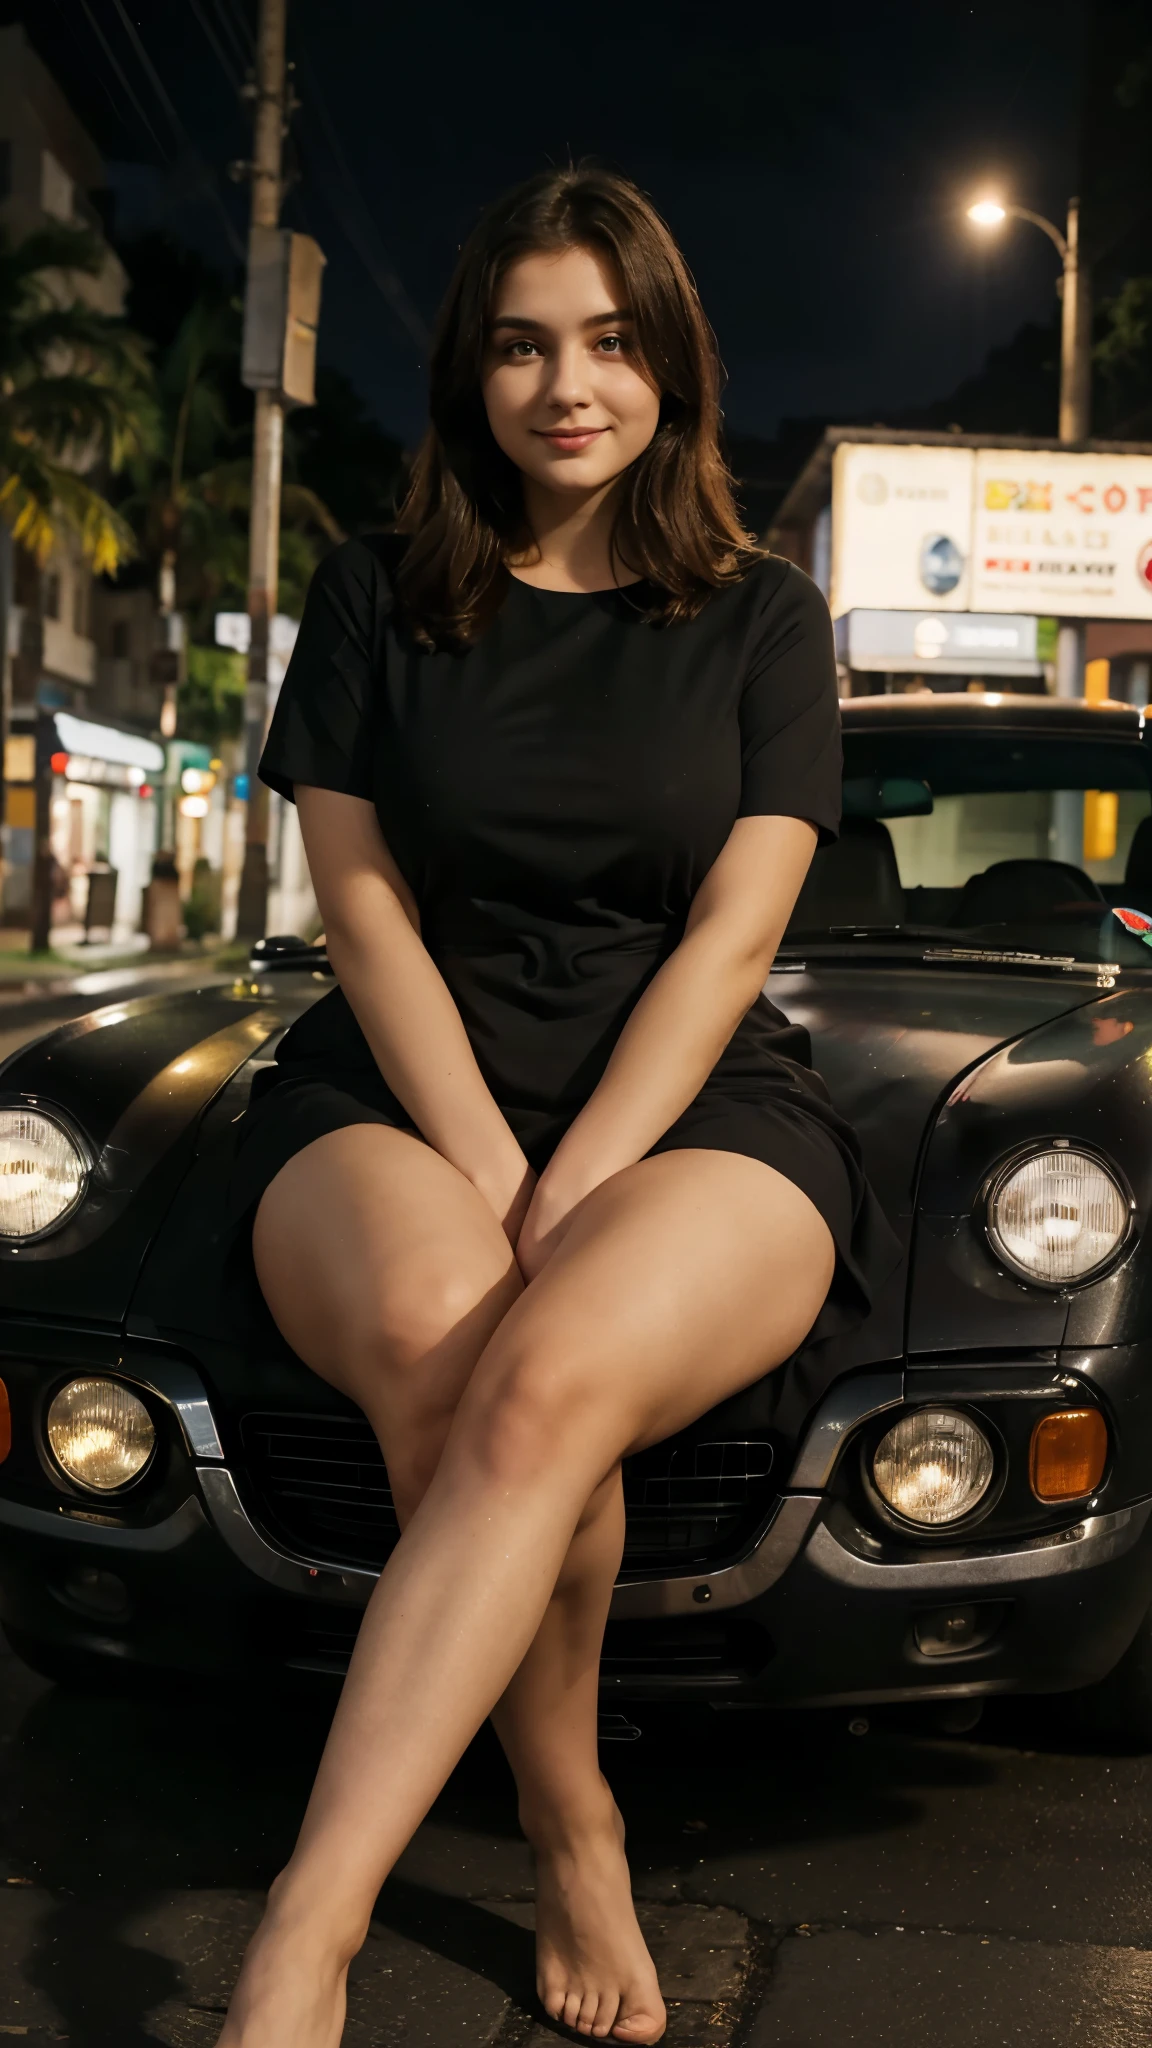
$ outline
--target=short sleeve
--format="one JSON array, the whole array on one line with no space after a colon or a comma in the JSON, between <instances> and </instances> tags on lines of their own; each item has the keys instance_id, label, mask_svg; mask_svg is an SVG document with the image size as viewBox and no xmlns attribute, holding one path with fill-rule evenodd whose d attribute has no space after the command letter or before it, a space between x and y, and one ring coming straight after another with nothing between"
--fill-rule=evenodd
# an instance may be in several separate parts
<instances>
[{"instance_id":1,"label":"short sleeve","mask_svg":"<svg viewBox=\"0 0 1152 2048\"><path fill-rule=\"evenodd\" d=\"M742 785L738 816L780 815L806 818L817 827L821 845L835 838L840 822L842 766L838 693L832 626L827 605L816 585L794 565L774 559L755 574L784 570L767 593L753 633L740 706Z\"/></svg>"},{"instance_id":2,"label":"short sleeve","mask_svg":"<svg viewBox=\"0 0 1152 2048\"><path fill-rule=\"evenodd\" d=\"M280 794L293 800L296 782L368 799L372 796L372 743L373 681L382 624L391 609L391 589L383 564L362 540L344 542L318 565L309 588L297 640L280 692L259 766L260 779Z\"/></svg>"}]
</instances>

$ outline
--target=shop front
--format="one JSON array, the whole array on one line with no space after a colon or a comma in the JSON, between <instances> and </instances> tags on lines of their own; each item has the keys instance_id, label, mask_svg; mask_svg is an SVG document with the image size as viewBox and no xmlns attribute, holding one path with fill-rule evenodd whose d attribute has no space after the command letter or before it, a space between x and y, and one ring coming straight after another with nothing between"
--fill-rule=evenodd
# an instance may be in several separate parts
<instances>
[{"instance_id":1,"label":"shop front","mask_svg":"<svg viewBox=\"0 0 1152 2048\"><path fill-rule=\"evenodd\" d=\"M58 711L52 715L59 747L51 755L50 839L53 879L53 926L86 926L119 938L139 930L142 898L157 841L158 791L165 767L164 747L144 737Z\"/></svg>"}]
</instances>

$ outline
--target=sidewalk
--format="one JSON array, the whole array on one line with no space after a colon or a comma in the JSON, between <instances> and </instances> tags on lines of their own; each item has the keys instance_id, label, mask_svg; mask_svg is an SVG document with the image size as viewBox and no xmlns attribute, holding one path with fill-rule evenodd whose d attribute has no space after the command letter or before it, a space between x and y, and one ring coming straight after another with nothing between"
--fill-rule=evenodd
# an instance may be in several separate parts
<instances>
[{"instance_id":1,"label":"sidewalk","mask_svg":"<svg viewBox=\"0 0 1152 2048\"><path fill-rule=\"evenodd\" d=\"M33 995L99 995L112 986L130 985L137 980L162 981L185 979L198 973L225 973L245 963L248 947L216 940L207 946L185 940L177 953L153 953L143 934L132 933L97 943L84 943L81 927L57 927L51 950L34 954L29 951L29 933L16 929L0 928L0 1006Z\"/></svg>"}]
</instances>

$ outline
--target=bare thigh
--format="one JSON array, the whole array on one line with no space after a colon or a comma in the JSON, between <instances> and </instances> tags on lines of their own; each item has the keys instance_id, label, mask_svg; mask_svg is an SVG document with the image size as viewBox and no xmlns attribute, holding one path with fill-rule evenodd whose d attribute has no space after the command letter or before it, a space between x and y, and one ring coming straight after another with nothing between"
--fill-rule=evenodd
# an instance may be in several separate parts
<instances>
[{"instance_id":1,"label":"bare thigh","mask_svg":"<svg viewBox=\"0 0 1152 2048\"><path fill-rule=\"evenodd\" d=\"M461 1451L470 1438L498 1465L554 1457L557 1445L591 1445L605 1472L620 1455L674 1434L711 1407L792 1357L810 1330L828 1293L836 1252L827 1224L803 1192L764 1163L727 1152L687 1149L659 1154L613 1176L584 1200L552 1258L508 1311L462 1397L451 1446Z\"/></svg>"},{"instance_id":2,"label":"bare thigh","mask_svg":"<svg viewBox=\"0 0 1152 2048\"><path fill-rule=\"evenodd\" d=\"M364 1123L329 1133L295 1155L268 1186L258 1208L253 1229L253 1258L263 1295L282 1335L305 1364L364 1408L381 1438L386 1458L405 1450L414 1427L429 1438L432 1464L463 1387L488 1339L523 1287L511 1248L496 1217L469 1181L421 1140L382 1126Z\"/></svg>"}]
</instances>

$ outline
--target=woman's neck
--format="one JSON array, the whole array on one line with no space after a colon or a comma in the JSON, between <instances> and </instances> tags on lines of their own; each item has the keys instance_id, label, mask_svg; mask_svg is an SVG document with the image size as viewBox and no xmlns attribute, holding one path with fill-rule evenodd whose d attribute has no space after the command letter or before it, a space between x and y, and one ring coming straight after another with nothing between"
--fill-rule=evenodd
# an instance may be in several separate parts
<instances>
[{"instance_id":1,"label":"woman's neck","mask_svg":"<svg viewBox=\"0 0 1152 2048\"><path fill-rule=\"evenodd\" d=\"M569 495L544 491L526 476L523 480L525 518L532 540L524 549L509 555L509 566L517 579L538 588L576 593L598 591L633 580L624 566L612 555L611 540L619 484L618 479L576 501Z\"/></svg>"}]
</instances>

